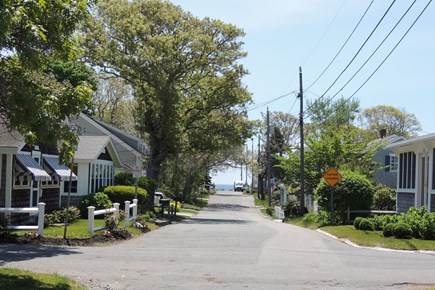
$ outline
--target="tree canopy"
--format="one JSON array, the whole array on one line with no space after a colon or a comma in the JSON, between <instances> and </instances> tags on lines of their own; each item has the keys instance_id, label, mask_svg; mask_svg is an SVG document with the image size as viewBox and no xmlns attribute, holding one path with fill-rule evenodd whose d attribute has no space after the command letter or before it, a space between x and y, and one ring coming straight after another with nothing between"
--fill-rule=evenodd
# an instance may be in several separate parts
<instances>
[{"instance_id":1,"label":"tree canopy","mask_svg":"<svg viewBox=\"0 0 435 290\"><path fill-rule=\"evenodd\" d=\"M419 122L414 114L408 113L403 109L399 109L391 106L380 105L363 110L360 116L360 120L363 127L372 132L374 136L378 136L381 129L385 129L388 135L393 135L393 134L407 138L413 137L417 136L417 132L422 130Z\"/></svg>"},{"instance_id":2,"label":"tree canopy","mask_svg":"<svg viewBox=\"0 0 435 290\"><path fill-rule=\"evenodd\" d=\"M13 1L6 0L0 2L0 88L0 122L10 130L15 130L24 135L27 143L32 144L36 142L53 145L60 145L61 161L68 162L77 143L77 136L65 121L69 117L78 113L88 107L90 102L90 93L92 89L92 71L74 61L74 42L72 36L78 23L87 16L87 1L83 0L79 1L66 0L58 1Z\"/></svg>"},{"instance_id":3,"label":"tree canopy","mask_svg":"<svg viewBox=\"0 0 435 290\"><path fill-rule=\"evenodd\" d=\"M139 132L146 134L151 150L147 171L148 176L158 180L161 165L164 160L181 152L196 150L211 152L243 144L245 138L250 135L250 124L246 115L245 105L252 98L240 81L247 72L238 61L247 55L242 50L242 43L238 39L244 35L243 31L232 25L208 18L198 19L169 2L154 0L147 1L137 0L100 0L91 20L83 28L82 41L85 59L106 72L122 78L130 84L138 104L136 115Z\"/></svg>"}]
</instances>

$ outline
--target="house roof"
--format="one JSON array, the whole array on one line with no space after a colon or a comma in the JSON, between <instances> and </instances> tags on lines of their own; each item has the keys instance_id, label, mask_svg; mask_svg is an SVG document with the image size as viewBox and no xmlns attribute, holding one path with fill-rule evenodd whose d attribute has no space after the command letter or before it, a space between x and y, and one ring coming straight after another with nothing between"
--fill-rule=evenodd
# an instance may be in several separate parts
<instances>
[{"instance_id":1,"label":"house roof","mask_svg":"<svg viewBox=\"0 0 435 290\"><path fill-rule=\"evenodd\" d=\"M406 146L412 145L414 144L427 142L431 141L435 141L435 133L430 133L432 134L429 134L421 136L411 139L401 141L390 144L385 147L387 149L393 149Z\"/></svg>"},{"instance_id":2,"label":"house roof","mask_svg":"<svg viewBox=\"0 0 435 290\"><path fill-rule=\"evenodd\" d=\"M87 160L91 161L97 159L99 155L103 152L105 148L110 141L110 136L79 136L79 140L78 147L75 153L74 160Z\"/></svg>"},{"instance_id":3,"label":"house roof","mask_svg":"<svg viewBox=\"0 0 435 290\"><path fill-rule=\"evenodd\" d=\"M6 128L4 124L0 124L0 148L3 149L14 149L12 150L17 151L19 150L25 145L24 138L21 134L15 131L11 131Z\"/></svg>"},{"instance_id":4,"label":"house roof","mask_svg":"<svg viewBox=\"0 0 435 290\"><path fill-rule=\"evenodd\" d=\"M372 141L368 144L369 146L372 145L378 144L382 142L383 142L385 150L386 149L388 149L388 145L405 140L405 137L401 136L398 136L393 134L394 135L387 136L383 138L379 138Z\"/></svg>"},{"instance_id":5,"label":"house roof","mask_svg":"<svg viewBox=\"0 0 435 290\"><path fill-rule=\"evenodd\" d=\"M94 119L86 114L81 113L80 116L76 120L72 120L72 122L82 127L82 136L106 136L110 137L117 152L120 161L125 168L131 168L142 165L142 160L144 153L142 149L144 142L138 138L128 134L105 123Z\"/></svg>"}]
</instances>

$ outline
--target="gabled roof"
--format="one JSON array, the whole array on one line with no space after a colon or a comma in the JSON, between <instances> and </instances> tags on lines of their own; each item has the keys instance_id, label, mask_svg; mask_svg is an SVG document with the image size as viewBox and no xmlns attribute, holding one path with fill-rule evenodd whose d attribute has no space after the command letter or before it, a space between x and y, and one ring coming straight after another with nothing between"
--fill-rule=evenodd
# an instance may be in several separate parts
<instances>
[{"instance_id":1,"label":"gabled roof","mask_svg":"<svg viewBox=\"0 0 435 290\"><path fill-rule=\"evenodd\" d=\"M435 133L430 133L432 134L429 134L421 136L411 139L405 140L391 144L390 143L387 147L386 145L386 149L393 149L401 147L403 147L416 144L418 143L433 142L435 141Z\"/></svg>"},{"instance_id":2,"label":"gabled roof","mask_svg":"<svg viewBox=\"0 0 435 290\"><path fill-rule=\"evenodd\" d=\"M126 133L121 133L121 131L101 121L97 121L91 117L85 114L81 113L77 119L71 121L71 122L80 126L82 131L82 136L103 136L110 137L117 152L118 153L120 162L127 168L133 167L138 165L141 166L143 155L143 149L142 152L138 150L139 145L144 145L144 142L140 139ZM130 146L134 144L134 147ZM134 142L130 141L134 140Z\"/></svg>"},{"instance_id":3,"label":"gabled roof","mask_svg":"<svg viewBox=\"0 0 435 290\"><path fill-rule=\"evenodd\" d=\"M382 147L385 149L389 149L387 147L391 144L405 140L405 137L401 136L398 136L393 134L393 135L388 136L383 138L379 138L372 141L368 144L369 146L374 145L381 143L386 144Z\"/></svg>"},{"instance_id":4,"label":"gabled roof","mask_svg":"<svg viewBox=\"0 0 435 290\"><path fill-rule=\"evenodd\" d=\"M113 148L113 145L109 136L79 136L79 142L77 150L75 152L74 159L78 161L87 161L91 162L97 159L100 155L106 148L111 152L109 152L113 159L115 166L119 166L119 158L116 152Z\"/></svg>"},{"instance_id":5,"label":"gabled roof","mask_svg":"<svg viewBox=\"0 0 435 290\"><path fill-rule=\"evenodd\" d=\"M15 131L10 131L6 128L4 124L0 124L0 149L4 149L11 150L15 152L19 151L25 145L24 138L21 134Z\"/></svg>"}]
</instances>

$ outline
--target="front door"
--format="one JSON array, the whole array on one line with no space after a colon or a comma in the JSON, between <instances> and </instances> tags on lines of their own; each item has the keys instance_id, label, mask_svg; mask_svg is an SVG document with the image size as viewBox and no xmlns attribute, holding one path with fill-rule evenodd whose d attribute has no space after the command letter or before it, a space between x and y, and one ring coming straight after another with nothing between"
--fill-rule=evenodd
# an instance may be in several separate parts
<instances>
[{"instance_id":1,"label":"front door","mask_svg":"<svg viewBox=\"0 0 435 290\"><path fill-rule=\"evenodd\" d=\"M429 181L429 154L423 154L421 157L421 177L419 189L420 187L420 189L417 196L416 206L419 207L423 207L423 206L427 208L428 203Z\"/></svg>"}]
</instances>

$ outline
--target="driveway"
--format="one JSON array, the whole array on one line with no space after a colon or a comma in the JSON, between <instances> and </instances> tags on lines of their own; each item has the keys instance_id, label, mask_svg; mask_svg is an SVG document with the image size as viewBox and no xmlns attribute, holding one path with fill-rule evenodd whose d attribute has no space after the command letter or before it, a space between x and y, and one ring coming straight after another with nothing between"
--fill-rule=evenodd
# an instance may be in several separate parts
<instances>
[{"instance_id":1,"label":"driveway","mask_svg":"<svg viewBox=\"0 0 435 290\"><path fill-rule=\"evenodd\" d=\"M252 197L233 192L220 192L210 198L209 205L196 216L181 223L169 225L138 238L108 247L39 247L8 245L0 245L0 265L47 273L55 273L69 277L86 284L92 289L274 289L411 289L435 284L435 256L427 253L381 251L370 249L355 248L318 232L273 221L262 216L254 206Z\"/></svg>"}]
</instances>

